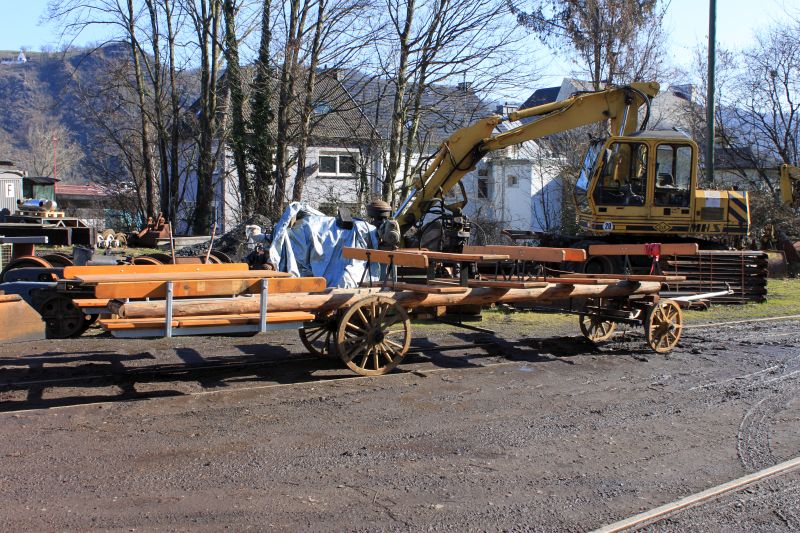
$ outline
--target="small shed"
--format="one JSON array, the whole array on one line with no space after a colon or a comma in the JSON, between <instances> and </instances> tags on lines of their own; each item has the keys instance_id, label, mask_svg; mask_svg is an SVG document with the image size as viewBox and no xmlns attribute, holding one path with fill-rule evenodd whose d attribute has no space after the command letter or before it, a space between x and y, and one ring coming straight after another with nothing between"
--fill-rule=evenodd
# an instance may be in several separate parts
<instances>
[{"instance_id":1,"label":"small shed","mask_svg":"<svg viewBox=\"0 0 800 533\"><path fill-rule=\"evenodd\" d=\"M22 199L23 189L22 183L24 172L15 168L12 162L4 161L0 161L0 210L7 209L12 213L16 211L17 205L17 200Z\"/></svg>"},{"instance_id":2,"label":"small shed","mask_svg":"<svg viewBox=\"0 0 800 533\"><path fill-rule=\"evenodd\" d=\"M41 176L24 176L22 182L23 194L24 198L55 200L55 185L58 179L56 178Z\"/></svg>"}]
</instances>

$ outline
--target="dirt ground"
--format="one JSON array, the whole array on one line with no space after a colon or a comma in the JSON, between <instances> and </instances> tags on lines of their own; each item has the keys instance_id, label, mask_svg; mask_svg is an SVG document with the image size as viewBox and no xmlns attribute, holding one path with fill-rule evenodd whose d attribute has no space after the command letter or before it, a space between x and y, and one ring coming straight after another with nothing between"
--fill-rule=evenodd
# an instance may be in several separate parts
<instances>
[{"instance_id":1,"label":"dirt ground","mask_svg":"<svg viewBox=\"0 0 800 533\"><path fill-rule=\"evenodd\" d=\"M4 435L0 443L0 529L5 530L310 530L314 531L439 530L587 531L800 455L800 321L784 320L687 329L678 349L665 356L648 351L638 330L596 348L580 337L575 323L493 313L480 325L497 331L497 336L439 326L416 326L411 352L399 372L376 378L355 377L338 362L306 356L295 332L276 332L260 337L192 338L127 341L98 336L0 347L0 413ZM786 531L800 529L800 473L767 480L651 526L648 531Z\"/></svg>"}]
</instances>

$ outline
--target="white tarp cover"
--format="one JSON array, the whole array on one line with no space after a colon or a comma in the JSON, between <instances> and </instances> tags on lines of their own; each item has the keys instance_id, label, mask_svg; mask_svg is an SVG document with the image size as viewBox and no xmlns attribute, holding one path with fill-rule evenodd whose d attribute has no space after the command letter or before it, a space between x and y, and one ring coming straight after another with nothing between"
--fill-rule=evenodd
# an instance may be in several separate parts
<instances>
[{"instance_id":1,"label":"white tarp cover","mask_svg":"<svg viewBox=\"0 0 800 533\"><path fill-rule=\"evenodd\" d=\"M365 261L343 259L342 254L342 247L377 248L378 239L375 227L361 219L353 219L353 229L340 228L336 223L336 218L327 216L303 202L292 202L287 207L280 219L273 228L272 241L269 251L270 262L279 270L300 277L316 276L325 278L328 287L355 288L362 279L366 265ZM372 277L376 282L380 276L380 265L372 264ZM302 217L297 221L298 214L302 211ZM369 276L364 276L364 281L368 280Z\"/></svg>"}]
</instances>

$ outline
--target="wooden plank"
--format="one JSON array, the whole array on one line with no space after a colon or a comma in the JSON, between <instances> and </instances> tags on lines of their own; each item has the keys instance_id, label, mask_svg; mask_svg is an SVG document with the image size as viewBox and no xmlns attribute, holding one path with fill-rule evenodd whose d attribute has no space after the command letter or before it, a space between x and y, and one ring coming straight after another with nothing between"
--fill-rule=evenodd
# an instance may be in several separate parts
<instances>
[{"instance_id":1,"label":"wooden plank","mask_svg":"<svg viewBox=\"0 0 800 533\"><path fill-rule=\"evenodd\" d=\"M288 273L263 270L251 270L253 271L203 272L177 272L133 274L82 275L74 279L86 283L103 283L149 281L170 281L177 282L193 280L243 279L264 278L287 278L292 276Z\"/></svg>"},{"instance_id":2,"label":"wooden plank","mask_svg":"<svg viewBox=\"0 0 800 533\"><path fill-rule=\"evenodd\" d=\"M624 280L609 278L548 278L550 283L554 283L572 285L614 285Z\"/></svg>"},{"instance_id":3,"label":"wooden plank","mask_svg":"<svg viewBox=\"0 0 800 533\"><path fill-rule=\"evenodd\" d=\"M12 302L16 302L22 300L22 299L19 295L13 294L0 294L0 303Z\"/></svg>"},{"instance_id":4,"label":"wooden plank","mask_svg":"<svg viewBox=\"0 0 800 533\"><path fill-rule=\"evenodd\" d=\"M586 250L581 249L569 248L564 249L565 255L565 262L585 262L587 259L587 254Z\"/></svg>"},{"instance_id":5,"label":"wooden plank","mask_svg":"<svg viewBox=\"0 0 800 533\"><path fill-rule=\"evenodd\" d=\"M634 281L647 281L674 282L685 281L685 276L675 275L635 275L613 274L582 274L576 273L574 274L561 274L558 279L565 279L576 278L580 279L591 278L597 278Z\"/></svg>"},{"instance_id":6,"label":"wooden plank","mask_svg":"<svg viewBox=\"0 0 800 533\"><path fill-rule=\"evenodd\" d=\"M78 299L72 299L75 306L79 308L100 307L107 307L110 298L80 298Z\"/></svg>"},{"instance_id":7,"label":"wooden plank","mask_svg":"<svg viewBox=\"0 0 800 533\"><path fill-rule=\"evenodd\" d=\"M510 260L546 262L560 263L565 261L566 255L564 249L558 248L535 247L502 245L488 245L486 246L464 246L463 251L466 254L477 254L475 255L487 254L508 255Z\"/></svg>"},{"instance_id":8,"label":"wooden plank","mask_svg":"<svg viewBox=\"0 0 800 533\"><path fill-rule=\"evenodd\" d=\"M105 265L71 266L65 267L63 275L64 279L70 279L80 277L84 275L129 274L146 274L180 272L230 272L249 271L249 266L245 263L225 263L221 264L191 264L147 265Z\"/></svg>"},{"instance_id":9,"label":"wooden plank","mask_svg":"<svg viewBox=\"0 0 800 533\"><path fill-rule=\"evenodd\" d=\"M388 286L394 290L401 291L411 291L429 294L455 294L467 292L468 288L457 285L431 284L417 284L401 282L397 282Z\"/></svg>"},{"instance_id":10,"label":"wooden plank","mask_svg":"<svg viewBox=\"0 0 800 533\"><path fill-rule=\"evenodd\" d=\"M344 247L342 251L342 256L347 259L368 260L376 263L389 264L393 258L394 265L401 266L419 268L427 268L428 262L426 255L411 253L404 250L400 251L392 251L369 249Z\"/></svg>"},{"instance_id":11,"label":"wooden plank","mask_svg":"<svg viewBox=\"0 0 800 533\"><path fill-rule=\"evenodd\" d=\"M601 244L597 245L590 245L588 251L590 255L629 255L644 256L648 255L645 244L634 244L606 245ZM674 255L697 255L699 247L696 243L669 243L667 244L661 244L661 256Z\"/></svg>"},{"instance_id":12,"label":"wooden plank","mask_svg":"<svg viewBox=\"0 0 800 533\"><path fill-rule=\"evenodd\" d=\"M177 298L185 297L229 296L243 294L260 294L260 278L239 279L184 280L173 282L173 296ZM95 294L96 298L123 299L166 298L166 281L127 281L125 282L99 282L95 287ZM326 290L326 279L321 277L309 277L305 278L280 278L270 279L268 285L268 293L273 294L294 292L303 293L318 292Z\"/></svg>"},{"instance_id":13,"label":"wooden plank","mask_svg":"<svg viewBox=\"0 0 800 533\"><path fill-rule=\"evenodd\" d=\"M521 289L528 289L545 287L549 285L549 283L537 281L517 281L495 280L468 280L468 286L478 288L482 287L485 288L498 288Z\"/></svg>"},{"instance_id":14,"label":"wooden plank","mask_svg":"<svg viewBox=\"0 0 800 533\"><path fill-rule=\"evenodd\" d=\"M398 251L405 253L421 255L427 256L428 260L434 259L434 260L458 262L480 262L485 261L489 262L507 260L510 258L507 254L463 254L456 253L438 252L416 249L401 249Z\"/></svg>"},{"instance_id":15,"label":"wooden plank","mask_svg":"<svg viewBox=\"0 0 800 533\"><path fill-rule=\"evenodd\" d=\"M177 318L172 321L173 327L194 327L217 326L258 323L260 318L258 313L249 313L247 314L214 315L183 317ZM109 330L130 329L139 329L160 328L165 326L165 319L161 317L145 318L127 319L123 318L113 319L100 319L99 322L102 327ZM280 323L300 321L309 321L315 318L315 314L299 311L290 311L286 312L279 312L267 313L267 323Z\"/></svg>"}]
</instances>

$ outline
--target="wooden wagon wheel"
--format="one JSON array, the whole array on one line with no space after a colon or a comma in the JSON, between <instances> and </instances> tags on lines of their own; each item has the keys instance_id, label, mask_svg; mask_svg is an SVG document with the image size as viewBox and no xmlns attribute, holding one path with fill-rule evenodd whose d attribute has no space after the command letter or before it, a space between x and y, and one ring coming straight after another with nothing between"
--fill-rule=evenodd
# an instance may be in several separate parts
<instances>
[{"instance_id":1,"label":"wooden wagon wheel","mask_svg":"<svg viewBox=\"0 0 800 533\"><path fill-rule=\"evenodd\" d=\"M311 354L320 357L326 357L330 355L336 355L336 351L337 315L330 315L332 316L318 318L313 321L305 322L303 327L298 330L300 339L303 344Z\"/></svg>"},{"instance_id":2,"label":"wooden wagon wheel","mask_svg":"<svg viewBox=\"0 0 800 533\"><path fill-rule=\"evenodd\" d=\"M666 353L672 350L677 344L680 338L682 330L682 312L677 303L671 300L662 300L647 310L644 322L645 334L648 346L655 351L659 353Z\"/></svg>"},{"instance_id":3,"label":"wooden wagon wheel","mask_svg":"<svg viewBox=\"0 0 800 533\"><path fill-rule=\"evenodd\" d=\"M410 345L410 321L406 310L394 299L383 296L372 295L359 300L342 315L337 328L336 347L340 356L350 369L359 374L366 376L375 376L385 374L394 369L402 360Z\"/></svg>"},{"instance_id":4,"label":"wooden wagon wheel","mask_svg":"<svg viewBox=\"0 0 800 533\"><path fill-rule=\"evenodd\" d=\"M616 322L605 320L595 315L581 313L579 316L579 323L580 329L585 338L596 343L606 341L612 337L616 329Z\"/></svg>"}]
</instances>

